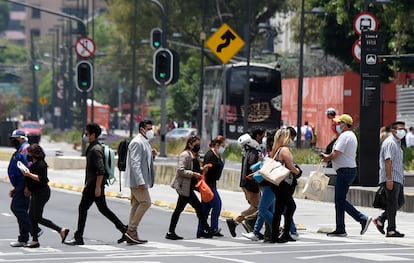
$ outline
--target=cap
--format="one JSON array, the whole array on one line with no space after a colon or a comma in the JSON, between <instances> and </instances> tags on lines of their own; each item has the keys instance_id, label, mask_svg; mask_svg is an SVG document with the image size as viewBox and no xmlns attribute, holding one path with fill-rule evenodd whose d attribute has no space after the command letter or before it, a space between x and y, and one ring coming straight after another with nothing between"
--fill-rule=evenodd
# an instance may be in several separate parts
<instances>
[{"instance_id":1,"label":"cap","mask_svg":"<svg viewBox=\"0 0 414 263\"><path fill-rule=\"evenodd\" d=\"M14 130L10 136L10 138L20 138L27 139L26 134L24 131L17 129L15 130Z\"/></svg>"},{"instance_id":2,"label":"cap","mask_svg":"<svg viewBox=\"0 0 414 263\"><path fill-rule=\"evenodd\" d=\"M353 125L353 120L351 116L347 114L344 114L340 115L340 116L333 119L336 123L341 122L343 122L350 125Z\"/></svg>"}]
</instances>

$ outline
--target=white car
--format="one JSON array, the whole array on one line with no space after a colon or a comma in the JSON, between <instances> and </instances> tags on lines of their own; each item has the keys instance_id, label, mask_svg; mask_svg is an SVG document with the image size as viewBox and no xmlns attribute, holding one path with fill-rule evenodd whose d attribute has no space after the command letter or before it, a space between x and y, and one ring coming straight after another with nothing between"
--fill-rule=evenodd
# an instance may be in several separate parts
<instances>
[{"instance_id":1,"label":"white car","mask_svg":"<svg viewBox=\"0 0 414 263\"><path fill-rule=\"evenodd\" d=\"M166 139L169 140L187 140L189 137L198 135L197 130L198 129L192 128L176 128L166 133Z\"/></svg>"}]
</instances>

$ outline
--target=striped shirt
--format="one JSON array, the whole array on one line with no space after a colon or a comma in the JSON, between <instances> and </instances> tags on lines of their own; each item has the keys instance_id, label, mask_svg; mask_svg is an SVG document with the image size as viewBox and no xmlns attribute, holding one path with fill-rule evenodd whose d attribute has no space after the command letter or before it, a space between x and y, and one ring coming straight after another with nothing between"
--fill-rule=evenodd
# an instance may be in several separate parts
<instances>
[{"instance_id":1,"label":"striped shirt","mask_svg":"<svg viewBox=\"0 0 414 263\"><path fill-rule=\"evenodd\" d=\"M385 160L390 159L391 161L391 168L392 180L403 185L404 183L404 176L403 155L403 151L401 147L401 142L393 135L391 135L386 138L382 144L380 152L379 163L380 164L379 183L382 183L387 181L386 173L385 168Z\"/></svg>"}]
</instances>

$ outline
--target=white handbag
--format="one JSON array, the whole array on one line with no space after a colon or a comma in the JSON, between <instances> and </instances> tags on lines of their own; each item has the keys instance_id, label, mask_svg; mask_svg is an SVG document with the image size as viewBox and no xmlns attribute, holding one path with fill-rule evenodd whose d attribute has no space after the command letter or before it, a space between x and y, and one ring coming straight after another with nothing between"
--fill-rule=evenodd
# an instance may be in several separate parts
<instances>
[{"instance_id":1,"label":"white handbag","mask_svg":"<svg viewBox=\"0 0 414 263\"><path fill-rule=\"evenodd\" d=\"M281 162L276 160L272 158L267 158L264 162L262 167L260 168L259 173L262 174L263 178L268 181L278 186L290 173L290 170L285 167Z\"/></svg>"}]
</instances>

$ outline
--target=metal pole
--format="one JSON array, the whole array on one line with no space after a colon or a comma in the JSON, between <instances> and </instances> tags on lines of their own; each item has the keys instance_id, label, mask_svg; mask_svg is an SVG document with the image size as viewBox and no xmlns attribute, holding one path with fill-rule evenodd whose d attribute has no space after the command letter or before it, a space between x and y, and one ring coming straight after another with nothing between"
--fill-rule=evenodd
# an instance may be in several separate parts
<instances>
[{"instance_id":1,"label":"metal pole","mask_svg":"<svg viewBox=\"0 0 414 263\"><path fill-rule=\"evenodd\" d=\"M246 54L247 58L246 77L247 81L246 86L244 92L244 115L243 122L244 132L247 132L248 128L248 119L250 111L249 109L250 103L250 17L252 12L251 8L252 10L251 4L252 6L251 0L248 0L248 7L247 28L247 39L246 37L247 45L247 50Z\"/></svg>"},{"instance_id":2,"label":"metal pole","mask_svg":"<svg viewBox=\"0 0 414 263\"><path fill-rule=\"evenodd\" d=\"M161 97L161 129L160 150L160 156L162 157L166 157L165 137L166 131L166 87L164 83L160 83ZM155 4L159 7L162 17L162 40L161 47L166 49L167 45L167 15L164 8L162 4L156 0L151 0L151 2Z\"/></svg>"},{"instance_id":3,"label":"metal pole","mask_svg":"<svg viewBox=\"0 0 414 263\"><path fill-rule=\"evenodd\" d=\"M204 53L205 45L204 45L206 37L206 33L204 32L205 28L206 14L206 0L201 0L202 2L202 10L203 14L202 23L202 31L200 34L201 46L200 73L200 84L198 98L199 103L198 108L197 125L199 133L200 134L202 134L202 130L203 108L204 84ZM209 138L204 138L207 139L211 139Z\"/></svg>"},{"instance_id":4,"label":"metal pole","mask_svg":"<svg viewBox=\"0 0 414 263\"><path fill-rule=\"evenodd\" d=\"M37 108L38 100L38 91L36 79L36 72L35 67L34 67L36 63L34 55L34 39L33 41L34 35L32 30L30 33L30 50L31 58L32 78L33 92L32 96L31 113L31 120L33 121L37 121L38 119L38 106Z\"/></svg>"},{"instance_id":5,"label":"metal pole","mask_svg":"<svg viewBox=\"0 0 414 263\"><path fill-rule=\"evenodd\" d=\"M133 47L132 54L132 84L130 90L130 122L129 129L130 127L129 136L131 138L133 137L134 121L134 105L135 97L134 93L136 85L136 59L137 37L137 11L138 7L137 6L137 1L139 0L134 0L134 6L133 33L133 44L132 49Z\"/></svg>"},{"instance_id":6,"label":"metal pole","mask_svg":"<svg viewBox=\"0 0 414 263\"><path fill-rule=\"evenodd\" d=\"M297 115L297 139L296 144L297 148L301 148L301 135L302 115L302 111L303 89L303 73L304 47L304 17L305 13L304 6L304 0L302 0L301 3L301 7L300 28L300 46L299 65L299 69L298 90L298 94Z\"/></svg>"}]
</instances>

